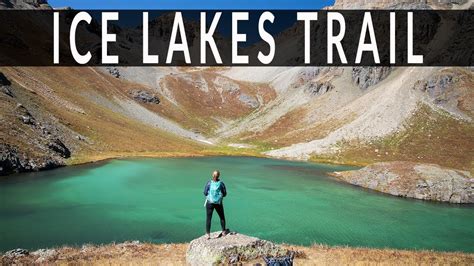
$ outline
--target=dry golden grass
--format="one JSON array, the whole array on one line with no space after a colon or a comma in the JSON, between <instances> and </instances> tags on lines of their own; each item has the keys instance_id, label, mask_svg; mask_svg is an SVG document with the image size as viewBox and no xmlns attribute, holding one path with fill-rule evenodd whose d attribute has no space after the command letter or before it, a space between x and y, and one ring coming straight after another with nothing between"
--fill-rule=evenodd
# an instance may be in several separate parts
<instances>
[{"instance_id":1,"label":"dry golden grass","mask_svg":"<svg viewBox=\"0 0 474 266\"><path fill-rule=\"evenodd\" d=\"M274 148L289 146L296 143L307 142L316 139L322 139L338 128L351 121L354 117L349 117L339 120L331 119L309 125L306 125L302 118L307 117L308 110L304 106L291 111L277 120L272 126L256 134L247 134L239 137L251 142L264 143L265 146L270 146Z\"/></svg>"},{"instance_id":2,"label":"dry golden grass","mask_svg":"<svg viewBox=\"0 0 474 266\"><path fill-rule=\"evenodd\" d=\"M455 252L414 251L387 249L354 248L346 247L331 247L323 245L315 245L311 247L297 247L298 250L305 253L306 258L296 259L295 264L298 265L472 265L474 262L474 254L470 254Z\"/></svg>"},{"instance_id":3,"label":"dry golden grass","mask_svg":"<svg viewBox=\"0 0 474 266\"><path fill-rule=\"evenodd\" d=\"M298 108L289 112L284 116L280 117L276 122L266 129L260 132L255 133L251 132L247 132L237 137L239 139L243 139L247 141L252 142L263 143L263 145L268 146L275 148L278 148L290 145L298 142L305 141L301 138L295 138L294 136L288 137L288 135L299 131L296 130L301 127L301 117L305 117L307 112L306 108ZM316 135L312 136L312 137L316 138Z\"/></svg>"},{"instance_id":4,"label":"dry golden grass","mask_svg":"<svg viewBox=\"0 0 474 266\"><path fill-rule=\"evenodd\" d=\"M331 247L323 245L315 245L311 247L291 246L286 245L288 249L298 251L299 256L295 259L295 265L472 265L474 261L474 254L453 252L413 251L385 249L352 248L348 247ZM55 250L59 251L53 256L44 258L43 263L58 265L186 265L185 256L188 244L154 244L144 243L140 244L128 243L95 246L91 245L85 245L81 248L63 247ZM2 265L15 264L32 264L38 261L39 256L30 255L12 260L4 257L0 259ZM263 259L259 259L243 264L247 265L264 264Z\"/></svg>"},{"instance_id":5,"label":"dry golden grass","mask_svg":"<svg viewBox=\"0 0 474 266\"><path fill-rule=\"evenodd\" d=\"M36 139L38 134L22 123L10 112L15 108L16 102L27 103L25 107L35 106L33 116L54 117L55 121L85 137L87 141L79 141L68 131L63 138L77 145L73 150L72 157L67 163L76 164L120 157L164 157L214 155L256 155L256 151L231 150L220 147L209 147L174 135L121 114L108 106L107 102L114 99L131 100L130 91L137 88L147 90L147 86L115 78L94 68L69 67L65 68L51 67L1 67L0 71L12 81L17 97L9 102L0 101L0 110L6 110L5 114L0 116L1 120L12 122L1 124L0 140L4 143L10 143L32 156L35 151L30 148L30 139ZM144 108L168 118L186 128L206 134L211 134L218 124L214 117L235 118L246 115L253 111L238 100L239 93L225 92L221 93L227 102L222 102L221 95L212 83L219 75L213 71L199 73L210 86L209 93L203 92L177 76L166 77L164 84L174 95L180 106L171 103L164 97L160 97L161 101L159 105L141 104ZM241 92L253 96L260 95L265 103L277 96L268 85L236 81L231 81L240 86ZM197 79L196 74L190 71L191 76ZM28 138L20 138L21 134Z\"/></svg>"},{"instance_id":6,"label":"dry golden grass","mask_svg":"<svg viewBox=\"0 0 474 266\"><path fill-rule=\"evenodd\" d=\"M161 157L165 154L178 153L191 154L202 150L204 146L194 142L142 123L106 108L100 102L100 97L107 99L117 98L122 99L130 97L126 91L138 85L120 80L91 68L51 68L47 67L37 68L17 68L11 67L0 69L12 82L17 92L17 100L37 107L33 115L38 116L50 117L54 116L55 120L87 138L86 142L75 141L79 146L73 153L72 162L83 162L128 155L134 156L141 153L146 157L153 153ZM16 124L3 123L2 132L9 133L0 135L3 142L12 143L23 149L28 149L28 142L22 143L19 134L13 134L15 128L26 127L13 117L8 119ZM5 108L0 101L0 107L8 111L13 109L14 105ZM71 106L81 108L84 112L70 110ZM99 99L99 102L95 102L90 99ZM30 138L35 138L34 134L30 134Z\"/></svg>"},{"instance_id":7,"label":"dry golden grass","mask_svg":"<svg viewBox=\"0 0 474 266\"><path fill-rule=\"evenodd\" d=\"M383 138L371 141L370 143L353 141L348 143L340 143L341 148L341 152L337 154L325 156L316 156L311 159L314 161L332 163L339 163L364 166L375 162L400 161L407 161L425 163L432 163L447 167L474 172L474 124L460 120L455 119L441 111L435 111L427 106L422 106L417 112L406 124L406 129L399 132Z\"/></svg>"},{"instance_id":8,"label":"dry golden grass","mask_svg":"<svg viewBox=\"0 0 474 266\"><path fill-rule=\"evenodd\" d=\"M45 264L64 265L185 265L185 255L188 244L164 244L160 245L154 244L143 244L124 243L118 244L101 245L97 246L93 245L85 245L81 248L63 247L56 249L57 253L53 256L47 257L41 263ZM0 261L2 265L15 264L32 264L37 262L39 256L30 255L12 260L13 259L4 258Z\"/></svg>"},{"instance_id":9,"label":"dry golden grass","mask_svg":"<svg viewBox=\"0 0 474 266\"><path fill-rule=\"evenodd\" d=\"M203 91L197 87L188 80L178 75L174 75L164 78L161 86L165 87L172 92L174 98L180 105L177 111L175 107L164 104L156 110L166 115L171 119L188 128L196 129L206 134L211 134L220 124L213 118L232 119L237 119L251 113L254 109L248 107L239 100L240 93L244 93L248 95L256 97L258 95L262 96L262 100L266 103L275 98L276 94L268 85L255 83L231 80L217 74L213 71L201 71L198 73L188 72L187 74L194 80L204 80L208 87L208 91ZM240 91L225 91L214 83L216 77L239 86Z\"/></svg>"}]
</instances>

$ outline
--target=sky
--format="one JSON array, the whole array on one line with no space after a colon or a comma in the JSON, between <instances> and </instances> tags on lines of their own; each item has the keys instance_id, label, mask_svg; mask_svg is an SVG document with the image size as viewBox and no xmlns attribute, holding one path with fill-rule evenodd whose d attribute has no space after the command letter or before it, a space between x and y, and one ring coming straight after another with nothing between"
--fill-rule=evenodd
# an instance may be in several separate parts
<instances>
[{"instance_id":1,"label":"sky","mask_svg":"<svg viewBox=\"0 0 474 266\"><path fill-rule=\"evenodd\" d=\"M207 9L216 9L220 10L231 9L313 9L319 9L333 4L335 0L48 0L49 4L54 7L64 7L68 6L77 9L181 9L196 9L200 10Z\"/></svg>"}]
</instances>

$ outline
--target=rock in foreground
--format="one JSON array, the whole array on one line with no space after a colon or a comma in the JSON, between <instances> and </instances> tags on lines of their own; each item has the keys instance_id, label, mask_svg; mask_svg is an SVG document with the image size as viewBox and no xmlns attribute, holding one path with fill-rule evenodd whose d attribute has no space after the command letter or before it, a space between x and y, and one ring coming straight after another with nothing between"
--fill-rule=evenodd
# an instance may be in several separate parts
<instances>
[{"instance_id":1,"label":"rock in foreground","mask_svg":"<svg viewBox=\"0 0 474 266\"><path fill-rule=\"evenodd\" d=\"M54 249L43 249L29 252L25 250L14 250L0 255L0 265L123 265L186 265L185 254L189 244L161 244L141 243L135 241L116 244L98 245L87 245L72 247L65 246ZM474 265L474 253L397 250L389 249L377 249L342 247L332 247L317 244L310 247L292 246L287 246L288 249L294 249L299 250L293 265L403 265ZM256 265L263 262L262 258L248 262L248 264Z\"/></svg>"},{"instance_id":2,"label":"rock in foreground","mask_svg":"<svg viewBox=\"0 0 474 266\"><path fill-rule=\"evenodd\" d=\"M268 241L236 233L233 233L217 239L218 233L212 233L209 241L205 235L190 242L186 255L186 261L192 265L198 265L229 264L238 262L251 260L265 256L282 256L287 254L288 250Z\"/></svg>"},{"instance_id":3,"label":"rock in foreground","mask_svg":"<svg viewBox=\"0 0 474 266\"><path fill-rule=\"evenodd\" d=\"M338 178L352 184L397 196L436 201L455 203L474 203L474 181L469 172L452 169L444 168L434 164L421 164L409 162L387 162L385 163L375 163L359 170L353 171L338 172L333 175Z\"/></svg>"}]
</instances>

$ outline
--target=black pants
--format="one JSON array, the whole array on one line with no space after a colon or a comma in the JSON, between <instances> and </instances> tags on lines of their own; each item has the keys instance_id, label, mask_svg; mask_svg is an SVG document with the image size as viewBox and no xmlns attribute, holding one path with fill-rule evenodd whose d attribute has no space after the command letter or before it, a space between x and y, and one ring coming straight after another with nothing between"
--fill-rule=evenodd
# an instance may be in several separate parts
<instances>
[{"instance_id":1,"label":"black pants","mask_svg":"<svg viewBox=\"0 0 474 266\"><path fill-rule=\"evenodd\" d=\"M223 205L221 204L206 203L206 233L210 234L211 223L213 211L215 209L220 218L220 222L222 230L223 232L226 228L224 210Z\"/></svg>"}]
</instances>

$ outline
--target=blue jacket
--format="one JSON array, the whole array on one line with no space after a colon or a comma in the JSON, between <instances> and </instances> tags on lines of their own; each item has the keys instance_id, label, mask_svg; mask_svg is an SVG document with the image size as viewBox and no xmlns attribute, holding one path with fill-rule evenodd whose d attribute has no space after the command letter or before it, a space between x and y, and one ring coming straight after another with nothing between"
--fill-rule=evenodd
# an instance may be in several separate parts
<instances>
[{"instance_id":1,"label":"blue jacket","mask_svg":"<svg viewBox=\"0 0 474 266\"><path fill-rule=\"evenodd\" d=\"M212 181L208 181L205 186L204 191L204 196L208 196L208 194L210 187L210 182ZM226 188L224 183L221 180L221 191L224 198L227 194Z\"/></svg>"}]
</instances>

